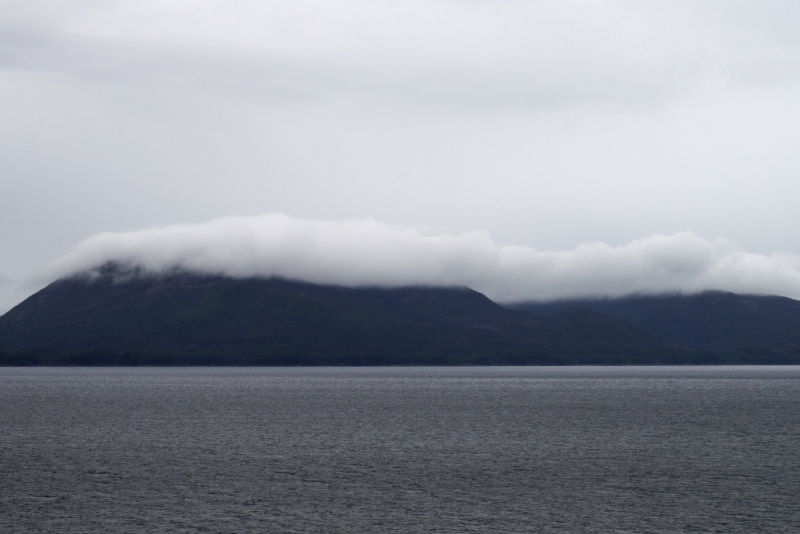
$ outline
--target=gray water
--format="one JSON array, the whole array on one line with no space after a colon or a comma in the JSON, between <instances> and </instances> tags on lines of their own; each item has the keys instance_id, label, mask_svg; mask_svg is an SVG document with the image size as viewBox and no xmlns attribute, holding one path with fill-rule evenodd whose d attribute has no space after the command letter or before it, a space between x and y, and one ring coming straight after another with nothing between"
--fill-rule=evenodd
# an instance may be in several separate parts
<instances>
[{"instance_id":1,"label":"gray water","mask_svg":"<svg viewBox=\"0 0 800 534\"><path fill-rule=\"evenodd\" d=\"M800 532L800 367L520 368L0 368L0 532L781 532Z\"/></svg>"}]
</instances>

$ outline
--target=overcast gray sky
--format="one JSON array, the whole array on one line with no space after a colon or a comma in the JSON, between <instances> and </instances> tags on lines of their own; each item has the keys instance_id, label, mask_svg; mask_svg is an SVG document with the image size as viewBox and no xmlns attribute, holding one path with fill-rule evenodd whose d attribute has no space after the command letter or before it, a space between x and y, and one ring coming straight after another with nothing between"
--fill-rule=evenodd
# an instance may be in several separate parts
<instances>
[{"instance_id":1,"label":"overcast gray sky","mask_svg":"<svg viewBox=\"0 0 800 534\"><path fill-rule=\"evenodd\" d=\"M600 242L622 253L638 242L701 243L746 253L790 281L800 267L800 179L800 2L599 1L575 2L495 1L316 1L268 2L108 1L44 2L0 1L0 313L31 293L80 242L102 232L131 232L177 224L200 224L222 217L282 213L299 220L338 221L371 219L430 237L479 231L497 247L516 245L536 253L577 251L580 244ZM722 279L722 288L756 288L800 297L795 281L739 287ZM600 294L608 281L601 277L586 281ZM558 287L589 287L570 277ZM653 273L654 289L665 287Z\"/></svg>"}]
</instances>

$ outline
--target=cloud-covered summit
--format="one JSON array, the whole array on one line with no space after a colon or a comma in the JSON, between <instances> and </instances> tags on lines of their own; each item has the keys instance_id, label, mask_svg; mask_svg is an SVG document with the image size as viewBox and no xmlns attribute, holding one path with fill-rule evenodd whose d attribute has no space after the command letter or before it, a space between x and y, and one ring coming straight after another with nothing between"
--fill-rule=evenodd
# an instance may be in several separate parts
<instances>
[{"instance_id":1,"label":"cloud-covered summit","mask_svg":"<svg viewBox=\"0 0 800 534\"><path fill-rule=\"evenodd\" d=\"M679 271L658 275L632 258L654 243L635 239L665 233L669 242L693 239L674 235L685 228L710 238L725 236L745 250L765 254L778 250L800 254L799 170L800 120L800 3L782 0L678 2L628 1L560 2L419 0L169 1L0 1L0 271L12 281L0 284L0 311L7 310L39 287L24 282L30 274L83 238L111 228L116 231L189 221L208 221L228 214L285 212L306 218L330 220L367 216L460 233L483 228L500 244L536 245L540 250L495 247L486 236L446 236L408 246L431 262L400 269L404 261L354 270L335 255L322 261L308 251L306 269L276 260L286 271L326 278L396 280L395 269L411 280L454 280L509 296L727 286L776 292L794 292L792 259L742 255L734 244L701 242L699 257L681 255ZM762 263L778 274L744 276L746 262ZM734 263L735 276L716 273L718 254ZM570 251L575 244L594 241L630 245L619 249L593 245ZM464 271L440 264L445 250ZM567 272L609 263L608 271Z\"/></svg>"},{"instance_id":2,"label":"cloud-covered summit","mask_svg":"<svg viewBox=\"0 0 800 534\"><path fill-rule=\"evenodd\" d=\"M500 302L581 297L610 297L641 293L692 292L715 289L741 293L776 294L800 298L800 257L792 254L750 254L725 239L708 241L689 232L646 237L615 248L603 243L587 243L570 250L552 252L526 247L495 244L486 232L428 235L415 228L393 226L370 219L335 222L295 219L280 213L255 217L227 217L196 225L179 225L126 233L103 233L82 241L43 273L50 280L96 270L112 261L153 274L174 270L239 277L282 277L315 283L351 286L455 285L471 287Z\"/></svg>"}]
</instances>

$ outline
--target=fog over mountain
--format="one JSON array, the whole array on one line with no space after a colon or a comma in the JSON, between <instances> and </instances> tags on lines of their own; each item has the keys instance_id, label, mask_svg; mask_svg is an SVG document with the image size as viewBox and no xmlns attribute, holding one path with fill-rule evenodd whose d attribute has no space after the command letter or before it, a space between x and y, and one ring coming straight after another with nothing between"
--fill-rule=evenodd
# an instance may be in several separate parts
<instances>
[{"instance_id":1,"label":"fog over mountain","mask_svg":"<svg viewBox=\"0 0 800 534\"><path fill-rule=\"evenodd\" d=\"M42 282L95 270L111 262L153 274L176 270L240 277L282 277L316 283L352 286L458 285L471 287L500 302L578 297L613 297L639 293L654 294L669 292L693 293L713 288L741 293L772 294L800 297L800 257L789 254L768 255L748 253L727 240L708 241L689 232L665 236L649 236L615 248L603 243L589 243L564 251L540 251L530 247L496 244L486 232L430 235L414 228L394 226L373 220L317 221L292 218L278 213L257 217L230 217L193 225L178 225L126 233L102 233L82 242L40 274Z\"/></svg>"},{"instance_id":2,"label":"fog over mountain","mask_svg":"<svg viewBox=\"0 0 800 534\"><path fill-rule=\"evenodd\" d=\"M274 272L346 283L452 282L469 284L501 299L711 288L796 294L795 255L800 255L800 127L800 3L786 0L734 1L589 0L581 2L502 0L258 0L157 0L0 0L0 314L22 301L50 278L30 279L83 240L101 233L161 228L172 237L178 225L281 212L306 221L383 221L387 223L264 223L345 247L293 248L270 241L248 260L249 248L232 237L229 246L247 251L235 262L203 236L224 225L237 237L256 222L199 224L176 249L194 259L169 260L236 272ZM89 243L145 239L140 237L96 238ZM359 237L369 255L343 235ZM193 246L210 252L194 257Z\"/></svg>"}]
</instances>

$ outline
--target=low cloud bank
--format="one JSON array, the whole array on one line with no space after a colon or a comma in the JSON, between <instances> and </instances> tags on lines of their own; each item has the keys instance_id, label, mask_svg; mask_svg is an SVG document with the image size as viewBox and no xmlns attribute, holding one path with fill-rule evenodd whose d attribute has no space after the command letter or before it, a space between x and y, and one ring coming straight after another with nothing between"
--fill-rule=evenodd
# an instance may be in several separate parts
<instances>
[{"instance_id":1,"label":"low cloud bank","mask_svg":"<svg viewBox=\"0 0 800 534\"><path fill-rule=\"evenodd\" d=\"M633 294L692 293L710 289L757 294L774 294L800 298L800 256L789 254L749 254L725 239L707 241L690 232L642 238L623 246L613 247L603 243L587 243L570 250L554 252L540 251L530 247L496 245L486 232L429 236L413 228L393 226L369 219L337 222L303 220L277 214L255 217L229 217L195 225L183 225L126 233L103 233L83 241L43 273L46 281L93 271L111 261L151 273L179 270L236 277L275 276L315 283L351 286L457 285L471 287L500 302L588 297L613 297Z\"/></svg>"}]
</instances>

